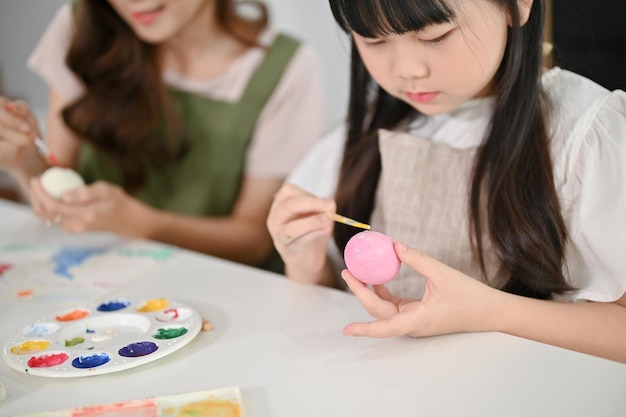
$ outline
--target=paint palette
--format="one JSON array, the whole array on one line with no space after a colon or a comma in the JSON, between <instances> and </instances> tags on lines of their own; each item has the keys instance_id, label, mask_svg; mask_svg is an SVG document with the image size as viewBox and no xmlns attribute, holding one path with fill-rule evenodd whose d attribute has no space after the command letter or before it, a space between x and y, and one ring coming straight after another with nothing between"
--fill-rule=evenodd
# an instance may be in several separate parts
<instances>
[{"instance_id":1,"label":"paint palette","mask_svg":"<svg viewBox=\"0 0 626 417\"><path fill-rule=\"evenodd\" d=\"M170 354L189 343L199 333L203 321L195 310L183 304L163 298L131 300L116 298L94 305L63 309L24 327L17 336L7 342L3 354L5 361L14 369L32 375L55 377L75 377L97 375L129 369L158 359Z\"/></svg>"}]
</instances>

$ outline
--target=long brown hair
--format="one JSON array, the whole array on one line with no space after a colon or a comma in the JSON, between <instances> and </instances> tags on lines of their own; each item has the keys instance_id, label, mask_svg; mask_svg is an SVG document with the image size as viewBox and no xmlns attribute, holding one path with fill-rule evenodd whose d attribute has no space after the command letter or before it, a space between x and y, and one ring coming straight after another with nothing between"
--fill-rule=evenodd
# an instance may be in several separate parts
<instances>
[{"instance_id":1,"label":"long brown hair","mask_svg":"<svg viewBox=\"0 0 626 417\"><path fill-rule=\"evenodd\" d=\"M180 158L188 150L184 131L162 79L162 72L157 55L157 46L141 41L107 1L80 0L75 4L76 26L66 59L67 66L81 79L85 86L84 94L64 109L62 115L66 125L83 140L89 143L99 152L105 155L118 166L122 175L124 187L129 191L138 191L144 183L148 166L165 167ZM216 12L218 24L228 33L245 45L256 46L258 36L268 23L268 10L262 2L249 2L259 9L257 18L249 20L239 15L234 0L216 0Z\"/></svg>"},{"instance_id":2,"label":"long brown hair","mask_svg":"<svg viewBox=\"0 0 626 417\"><path fill-rule=\"evenodd\" d=\"M473 248L485 275L484 244L481 230L487 230L502 263L510 272L510 277L503 289L511 293L545 299L572 289L564 277L564 253L567 233L554 183L547 125L549 103L541 87L542 49L544 17L544 6L541 0L534 0L528 22L521 26L518 0L485 0L495 2L509 12L513 23L509 29L505 55L496 77L495 108L490 127L475 159L469 202L470 233ZM407 104L391 96L377 85L369 75L352 41L351 86L348 116L349 122L347 142L336 195L338 211L354 218L369 219L374 206L374 196L381 170L377 133L380 128L393 129L414 118L423 116ZM363 36L372 38L389 33L399 34L419 30L428 25L452 21L455 17L455 11L443 0L397 1L375 0L364 2L349 0L329 0L335 19L347 34L352 30ZM342 249L354 232L345 228L336 227L334 236L338 246ZM486 203L486 216L481 210Z\"/></svg>"}]
</instances>

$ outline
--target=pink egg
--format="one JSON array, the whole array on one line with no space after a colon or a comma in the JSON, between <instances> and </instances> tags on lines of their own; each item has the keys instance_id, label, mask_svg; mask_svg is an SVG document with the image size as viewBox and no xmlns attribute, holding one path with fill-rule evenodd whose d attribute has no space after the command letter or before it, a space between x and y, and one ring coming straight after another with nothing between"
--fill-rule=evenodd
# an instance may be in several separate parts
<instances>
[{"instance_id":1,"label":"pink egg","mask_svg":"<svg viewBox=\"0 0 626 417\"><path fill-rule=\"evenodd\" d=\"M353 236L348 242L344 251L344 260L349 271L359 280L367 284L378 285L390 281L398 273L401 263L395 252L392 239L386 235L375 231L363 231Z\"/></svg>"}]
</instances>

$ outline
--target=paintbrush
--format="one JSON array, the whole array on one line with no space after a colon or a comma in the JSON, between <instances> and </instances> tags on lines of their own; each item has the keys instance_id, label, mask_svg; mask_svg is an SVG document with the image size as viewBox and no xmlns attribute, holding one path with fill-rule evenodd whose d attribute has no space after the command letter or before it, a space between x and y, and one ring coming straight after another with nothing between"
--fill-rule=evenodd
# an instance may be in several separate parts
<instances>
[{"instance_id":1,"label":"paintbrush","mask_svg":"<svg viewBox=\"0 0 626 417\"><path fill-rule=\"evenodd\" d=\"M357 221L336 213L334 213L326 212L326 214L330 219L335 221L336 222L344 224L355 227L369 230L371 227L370 225L363 223Z\"/></svg>"},{"instance_id":2,"label":"paintbrush","mask_svg":"<svg viewBox=\"0 0 626 417\"><path fill-rule=\"evenodd\" d=\"M40 137L36 137L34 141L41 154L42 154L51 165L58 166L58 161L54 155L52 153L46 144Z\"/></svg>"}]
</instances>

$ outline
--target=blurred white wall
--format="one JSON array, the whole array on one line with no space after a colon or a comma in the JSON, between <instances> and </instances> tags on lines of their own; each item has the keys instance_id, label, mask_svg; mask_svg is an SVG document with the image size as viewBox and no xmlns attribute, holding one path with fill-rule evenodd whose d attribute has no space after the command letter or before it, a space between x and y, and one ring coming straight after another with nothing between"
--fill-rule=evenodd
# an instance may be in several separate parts
<instances>
[{"instance_id":1,"label":"blurred white wall","mask_svg":"<svg viewBox=\"0 0 626 417\"><path fill-rule=\"evenodd\" d=\"M327 95L329 124L333 125L344 118L346 113L349 90L349 59L350 49L345 35L336 24L332 16L328 0L265 0L270 7L275 26L279 28L299 36L313 45L321 55L325 70L326 89Z\"/></svg>"},{"instance_id":2,"label":"blurred white wall","mask_svg":"<svg viewBox=\"0 0 626 417\"><path fill-rule=\"evenodd\" d=\"M18 98L26 100L37 113L44 113L47 102L47 89L42 80L25 68L27 58L45 29L47 24L64 0L0 0L0 93L11 98Z\"/></svg>"},{"instance_id":3,"label":"blurred white wall","mask_svg":"<svg viewBox=\"0 0 626 417\"><path fill-rule=\"evenodd\" d=\"M47 101L47 91L43 82L25 67L27 57L56 11L66 0L0 0L0 94L26 100L38 114L44 114ZM337 28L330 12L330 8L326 0L265 0L270 8L272 21L277 28L284 30L310 43L317 49L323 60L325 75L329 126L333 125L344 118L347 106L349 67L349 49L342 32ZM41 117L40 124L44 125Z\"/></svg>"}]
</instances>

